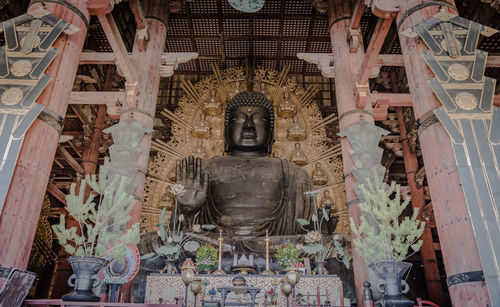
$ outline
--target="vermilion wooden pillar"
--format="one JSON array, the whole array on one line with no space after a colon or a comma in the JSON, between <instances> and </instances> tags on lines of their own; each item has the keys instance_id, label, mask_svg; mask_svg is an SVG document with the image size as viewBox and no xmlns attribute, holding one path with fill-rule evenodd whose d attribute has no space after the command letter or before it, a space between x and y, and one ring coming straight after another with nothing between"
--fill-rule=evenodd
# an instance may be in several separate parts
<instances>
[{"instance_id":1,"label":"vermilion wooden pillar","mask_svg":"<svg viewBox=\"0 0 500 307\"><path fill-rule=\"evenodd\" d=\"M146 126L153 127L160 81L161 54L165 46L169 7L169 0L151 0L143 2L143 9L148 27L149 38L145 51L140 46L140 42L136 39L134 43L131 61L135 69L138 80L138 87L137 106L135 110L131 110L122 114L120 119L125 119L132 115L137 120ZM138 183L135 191L136 205L131 212L132 219L130 220L129 225L139 222L144 192L145 179L148 166L151 141L152 134L145 134L140 143L142 150L138 160L140 167L134 180Z\"/></svg>"},{"instance_id":2,"label":"vermilion wooden pillar","mask_svg":"<svg viewBox=\"0 0 500 307\"><path fill-rule=\"evenodd\" d=\"M157 100L160 82L161 53L163 52L165 46L169 8L169 0L150 0L143 2L143 8L144 14L148 27L148 34L149 38L145 50L141 47L141 42L136 38L134 42L133 50L131 60L134 67L138 80L138 88L137 105L136 109L122 113L121 121L131 116L146 126L153 128ZM152 134L145 134L140 142L141 152L138 159L138 163L140 167L134 179L137 184L134 194L136 204L130 214L132 218L129 222L129 225L140 222L141 210L144 194L145 179L148 166ZM127 299L129 297L131 282L122 287L121 292L123 297Z\"/></svg>"},{"instance_id":3,"label":"vermilion wooden pillar","mask_svg":"<svg viewBox=\"0 0 500 307\"><path fill-rule=\"evenodd\" d=\"M53 127L40 120L36 120L26 134L19 156L0 221L0 265L10 267L25 269L28 262L41 208L58 142L59 134ZM80 31L69 36L62 34L54 44L55 48L59 49L59 53L45 72L54 78L36 101L61 117L65 116L68 103L80 56L87 30L85 24L79 16L71 10L56 4L46 3L46 9L55 15L80 28ZM88 13L86 8L87 0L74 0L69 2L75 6L89 19Z\"/></svg>"},{"instance_id":4,"label":"vermilion wooden pillar","mask_svg":"<svg viewBox=\"0 0 500 307\"><path fill-rule=\"evenodd\" d=\"M436 120L432 120L433 116L432 110L441 105L426 82L434 76L427 67L423 59L422 54L427 48L419 38L408 38L400 34L399 37L414 109L415 117L422 123L419 128L419 138L437 226L440 238L440 242L447 276L456 275L465 281L449 287L450 296L454 306L491 306L484 281L477 281L467 282L468 273L482 270L479 255L462 188L449 136L441 124ZM425 20L438 12L440 7L434 5L415 11L402 21L398 33ZM406 12L425 1L419 0L399 0L400 12L397 19L398 23ZM451 8L444 6L446 10L455 13Z\"/></svg>"},{"instance_id":5,"label":"vermilion wooden pillar","mask_svg":"<svg viewBox=\"0 0 500 307\"><path fill-rule=\"evenodd\" d=\"M434 248L432 235L430 227L427 224L421 237L423 244L420 250L421 258L423 265L427 291L430 300L443 307L445 303L444 301L440 277ZM418 188L415 179L415 175L419 168L416 153L410 151L410 147L408 143L407 133L402 108L397 108L397 114L403 149L403 155L408 184L410 191L412 208L419 208L419 219L421 219L422 210L425 205L425 198L423 188L424 187Z\"/></svg>"},{"instance_id":6,"label":"vermilion wooden pillar","mask_svg":"<svg viewBox=\"0 0 500 307\"><path fill-rule=\"evenodd\" d=\"M374 118L371 111L371 103L366 104L366 110L357 110L355 100L354 91L356 84L356 78L363 62L364 58L363 46L359 47L356 53L350 53L349 48L347 35L349 31L350 19L352 12L351 5L351 1L339 0L329 0L329 26L335 70L335 91L336 95L337 109L339 116L339 125L341 131L356 123L363 117L366 121L374 122ZM345 178L345 190L349 216L359 223L360 210L357 205L357 197L352 187L355 182L353 175L349 173L354 164L349 152L351 145L347 138L342 138L341 143L344 174L348 174ZM368 275L366 266L364 260L357 254L353 247L353 264L356 292L359 306L362 302L363 294L363 283L368 280Z\"/></svg>"}]
</instances>

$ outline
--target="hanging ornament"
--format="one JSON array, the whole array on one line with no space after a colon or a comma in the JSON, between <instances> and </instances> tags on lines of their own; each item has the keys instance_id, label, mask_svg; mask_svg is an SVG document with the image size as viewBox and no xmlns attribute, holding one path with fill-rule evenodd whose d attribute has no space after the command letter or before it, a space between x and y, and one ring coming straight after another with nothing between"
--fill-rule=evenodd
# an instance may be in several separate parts
<instances>
[{"instance_id":1,"label":"hanging ornament","mask_svg":"<svg viewBox=\"0 0 500 307\"><path fill-rule=\"evenodd\" d=\"M244 12L253 13L258 11L262 8L264 4L264 0L228 0L229 4L234 8L237 10Z\"/></svg>"}]
</instances>

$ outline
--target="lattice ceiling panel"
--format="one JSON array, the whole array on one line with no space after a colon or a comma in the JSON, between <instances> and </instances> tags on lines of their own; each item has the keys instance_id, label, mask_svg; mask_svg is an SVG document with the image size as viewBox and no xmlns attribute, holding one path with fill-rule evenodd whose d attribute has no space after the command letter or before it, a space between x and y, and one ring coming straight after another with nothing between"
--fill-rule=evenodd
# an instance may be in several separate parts
<instances>
[{"instance_id":1,"label":"lattice ceiling panel","mask_svg":"<svg viewBox=\"0 0 500 307\"><path fill-rule=\"evenodd\" d=\"M256 56L263 56L270 55L268 54L274 55L278 53L278 42L276 41L254 41L253 48L253 54Z\"/></svg>"},{"instance_id":2,"label":"lattice ceiling panel","mask_svg":"<svg viewBox=\"0 0 500 307\"><path fill-rule=\"evenodd\" d=\"M199 60L200 66L200 70L203 72L212 72L212 70L211 65L215 63L216 64L220 67L224 67L223 66L222 60L202 59Z\"/></svg>"},{"instance_id":3,"label":"lattice ceiling panel","mask_svg":"<svg viewBox=\"0 0 500 307\"><path fill-rule=\"evenodd\" d=\"M169 18L169 23L168 36L189 36L190 34L190 28L189 23L187 19L175 18Z\"/></svg>"},{"instance_id":4,"label":"lattice ceiling panel","mask_svg":"<svg viewBox=\"0 0 500 307\"><path fill-rule=\"evenodd\" d=\"M269 68L276 68L277 64L277 61L275 60L269 60L264 59L260 60L257 60L257 66L259 66Z\"/></svg>"},{"instance_id":5,"label":"lattice ceiling panel","mask_svg":"<svg viewBox=\"0 0 500 307\"><path fill-rule=\"evenodd\" d=\"M311 4L305 1L301 0L294 0L290 1L285 1L284 13L287 14L312 14L313 10L313 8Z\"/></svg>"},{"instance_id":6,"label":"lattice ceiling panel","mask_svg":"<svg viewBox=\"0 0 500 307\"><path fill-rule=\"evenodd\" d=\"M241 40L243 41L225 41L225 50L226 56L235 57L244 57L248 56L250 49L250 45L249 41L245 41Z\"/></svg>"},{"instance_id":7,"label":"lattice ceiling panel","mask_svg":"<svg viewBox=\"0 0 500 307\"><path fill-rule=\"evenodd\" d=\"M310 42L310 44L308 52L315 53L331 53L331 43L328 41L320 42L316 41L312 41L314 42Z\"/></svg>"},{"instance_id":8,"label":"lattice ceiling panel","mask_svg":"<svg viewBox=\"0 0 500 307\"><path fill-rule=\"evenodd\" d=\"M226 67L234 67L243 66L245 65L245 61L242 59L226 59Z\"/></svg>"},{"instance_id":9,"label":"lattice ceiling panel","mask_svg":"<svg viewBox=\"0 0 500 307\"><path fill-rule=\"evenodd\" d=\"M324 37L328 38L329 37L328 28L328 20L326 19L315 19L313 23L313 27L311 35L313 37Z\"/></svg>"},{"instance_id":10,"label":"lattice ceiling panel","mask_svg":"<svg viewBox=\"0 0 500 307\"><path fill-rule=\"evenodd\" d=\"M190 7L191 14L192 13L198 13L202 14L213 13L218 13L217 5L216 1L192 1Z\"/></svg>"},{"instance_id":11,"label":"lattice ceiling panel","mask_svg":"<svg viewBox=\"0 0 500 307\"><path fill-rule=\"evenodd\" d=\"M227 20L223 20L223 32L225 36L245 36L250 34L249 20L247 19L225 19Z\"/></svg>"},{"instance_id":12,"label":"lattice ceiling panel","mask_svg":"<svg viewBox=\"0 0 500 307\"><path fill-rule=\"evenodd\" d=\"M194 35L197 36L203 37L204 36L219 36L220 34L220 30L219 26L218 21L217 19L193 19L192 24L193 22L193 27Z\"/></svg>"},{"instance_id":13,"label":"lattice ceiling panel","mask_svg":"<svg viewBox=\"0 0 500 307\"><path fill-rule=\"evenodd\" d=\"M270 14L279 12L282 4L283 0L265 0L264 6L263 7L259 12L259 13L264 14Z\"/></svg>"},{"instance_id":14,"label":"lattice ceiling panel","mask_svg":"<svg viewBox=\"0 0 500 307\"><path fill-rule=\"evenodd\" d=\"M278 36L279 34L279 20L267 19L255 19L253 22L253 34L256 36Z\"/></svg>"},{"instance_id":15,"label":"lattice ceiling panel","mask_svg":"<svg viewBox=\"0 0 500 307\"><path fill-rule=\"evenodd\" d=\"M281 54L282 56L293 57L299 52L306 52L306 48L307 42L305 41L282 41L281 46Z\"/></svg>"},{"instance_id":16,"label":"lattice ceiling panel","mask_svg":"<svg viewBox=\"0 0 500 307\"><path fill-rule=\"evenodd\" d=\"M283 36L286 37L308 37L309 34L310 20L288 19L290 20L284 20L283 23Z\"/></svg>"},{"instance_id":17,"label":"lattice ceiling panel","mask_svg":"<svg viewBox=\"0 0 500 307\"><path fill-rule=\"evenodd\" d=\"M305 72L307 73L316 74L320 73L319 69L318 69L317 65L308 63L305 63Z\"/></svg>"},{"instance_id":18,"label":"lattice ceiling panel","mask_svg":"<svg viewBox=\"0 0 500 307\"><path fill-rule=\"evenodd\" d=\"M220 40L198 40L200 41L196 41L196 47L198 52L200 56L216 56L220 55L221 52L220 47Z\"/></svg>"},{"instance_id":19,"label":"lattice ceiling panel","mask_svg":"<svg viewBox=\"0 0 500 307\"><path fill-rule=\"evenodd\" d=\"M281 60L280 65L280 69L281 69L285 66L289 66L291 67L290 70L291 73L301 73L303 69L304 62L300 60Z\"/></svg>"},{"instance_id":20,"label":"lattice ceiling panel","mask_svg":"<svg viewBox=\"0 0 500 307\"><path fill-rule=\"evenodd\" d=\"M191 41L168 40L167 40L166 43L166 48L167 52L195 52L195 49Z\"/></svg>"},{"instance_id":21,"label":"lattice ceiling panel","mask_svg":"<svg viewBox=\"0 0 500 307\"><path fill-rule=\"evenodd\" d=\"M196 63L196 61L190 61L188 62L179 64L178 71L189 72L196 72L198 69Z\"/></svg>"}]
</instances>

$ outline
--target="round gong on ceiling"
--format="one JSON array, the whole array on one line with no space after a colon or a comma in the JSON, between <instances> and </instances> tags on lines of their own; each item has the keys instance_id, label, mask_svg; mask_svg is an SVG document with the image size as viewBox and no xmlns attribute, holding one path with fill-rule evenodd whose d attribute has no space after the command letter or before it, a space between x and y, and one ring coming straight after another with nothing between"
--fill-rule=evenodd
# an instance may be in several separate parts
<instances>
[{"instance_id":1,"label":"round gong on ceiling","mask_svg":"<svg viewBox=\"0 0 500 307\"><path fill-rule=\"evenodd\" d=\"M228 0L229 4L234 8L237 10L244 12L253 13L258 11L262 8L264 4L264 0Z\"/></svg>"}]
</instances>

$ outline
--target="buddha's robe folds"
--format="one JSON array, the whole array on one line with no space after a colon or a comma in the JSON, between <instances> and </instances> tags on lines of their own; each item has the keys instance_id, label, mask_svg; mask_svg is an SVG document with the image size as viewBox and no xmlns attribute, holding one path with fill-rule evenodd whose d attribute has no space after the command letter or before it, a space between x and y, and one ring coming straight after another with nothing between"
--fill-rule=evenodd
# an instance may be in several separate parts
<instances>
[{"instance_id":1,"label":"buddha's robe folds","mask_svg":"<svg viewBox=\"0 0 500 307\"><path fill-rule=\"evenodd\" d=\"M315 210L311 197L303 193L314 189L308 174L303 169L284 159L263 157L255 157L247 158L239 156L214 157L203 161L203 171L208 173L210 182L207 200L200 209L196 219L202 224L211 224L223 229L225 242L230 241L237 250L248 252L261 252L261 244L262 238L256 239L269 231L269 235L273 237L271 243L278 244L293 238L297 234L302 233L300 226L295 220L299 218L309 220Z\"/></svg>"}]
</instances>

